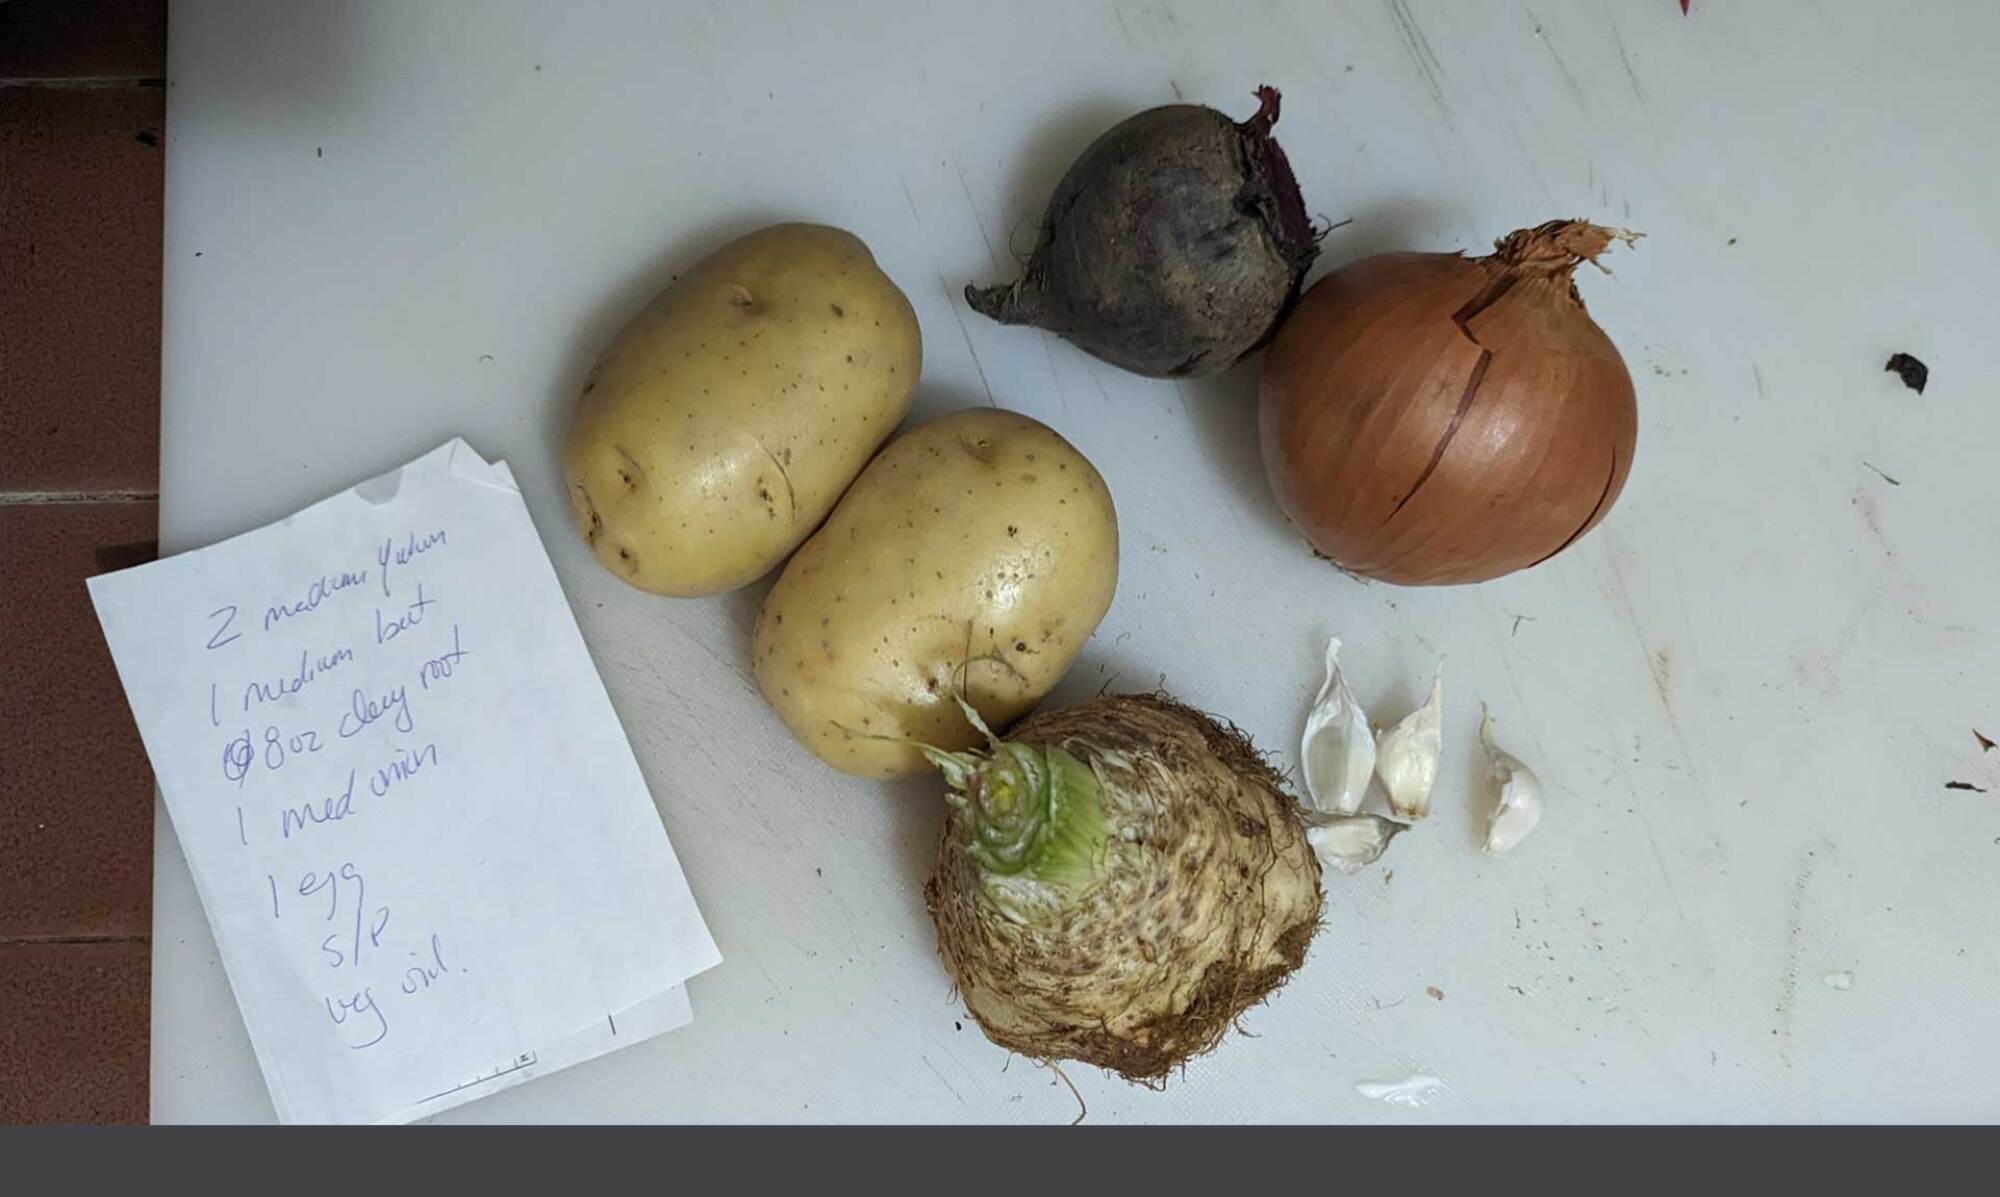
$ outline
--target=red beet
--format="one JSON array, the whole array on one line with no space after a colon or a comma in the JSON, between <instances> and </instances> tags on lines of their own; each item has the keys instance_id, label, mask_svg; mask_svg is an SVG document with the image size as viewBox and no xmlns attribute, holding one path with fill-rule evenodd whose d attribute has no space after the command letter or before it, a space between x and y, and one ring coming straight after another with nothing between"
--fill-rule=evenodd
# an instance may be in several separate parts
<instances>
[{"instance_id":1,"label":"red beet","mask_svg":"<svg viewBox=\"0 0 2000 1197\"><path fill-rule=\"evenodd\" d=\"M1218 373L1266 343L1295 298L1318 248L1296 180L1271 130L1279 114L1279 92L1261 86L1259 112L1241 124L1203 105L1169 105L1136 114L1100 136L1067 170L1048 205L1036 249L1021 279L1008 286L965 288L970 307L1003 323L1031 325L1053 331L1107 362L1150 377L1187 377Z\"/></svg>"}]
</instances>

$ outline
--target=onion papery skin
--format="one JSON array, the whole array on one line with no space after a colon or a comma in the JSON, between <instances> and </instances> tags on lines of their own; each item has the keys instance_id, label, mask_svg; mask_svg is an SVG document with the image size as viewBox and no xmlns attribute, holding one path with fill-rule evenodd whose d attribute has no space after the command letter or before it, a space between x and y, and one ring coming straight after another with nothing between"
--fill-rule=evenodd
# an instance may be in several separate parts
<instances>
[{"instance_id":1,"label":"onion papery skin","mask_svg":"<svg viewBox=\"0 0 2000 1197\"><path fill-rule=\"evenodd\" d=\"M1614 344L1589 316L1573 283L1574 266L1601 253L1616 231L1568 220L1513 234L1488 258L1402 252L1364 258L1327 275L1304 294L1269 350L1260 387L1260 439L1268 478L1281 508L1318 552L1353 574L1411 586L1487 581L1544 561L1571 545L1608 514L1631 471L1637 436L1636 395L1628 369Z\"/></svg>"}]
</instances>

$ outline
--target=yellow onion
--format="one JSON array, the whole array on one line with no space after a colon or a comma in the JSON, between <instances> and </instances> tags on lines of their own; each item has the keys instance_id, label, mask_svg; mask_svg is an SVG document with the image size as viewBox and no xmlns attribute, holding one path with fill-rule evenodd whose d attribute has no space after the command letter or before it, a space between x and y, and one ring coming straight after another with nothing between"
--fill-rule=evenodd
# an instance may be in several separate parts
<instances>
[{"instance_id":1,"label":"yellow onion","mask_svg":"<svg viewBox=\"0 0 2000 1197\"><path fill-rule=\"evenodd\" d=\"M1281 507L1317 551L1351 573L1403 584L1453 584L1487 580L1539 563L1566 549L1605 516L1617 498L1632 464L1637 422L1634 384L1615 346L1589 316L1574 285L1575 268L1631 234L1575 220L1549 223L1502 238L1491 257L1406 253L1373 256L1344 266L1311 287L1282 327L1265 361L1260 394L1260 432L1266 472Z\"/></svg>"}]
</instances>

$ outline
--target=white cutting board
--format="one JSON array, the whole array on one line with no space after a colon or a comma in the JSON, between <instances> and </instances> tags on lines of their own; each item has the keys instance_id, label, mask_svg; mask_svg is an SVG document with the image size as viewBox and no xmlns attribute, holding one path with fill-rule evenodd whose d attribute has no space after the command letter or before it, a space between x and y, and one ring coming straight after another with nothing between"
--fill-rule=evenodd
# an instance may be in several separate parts
<instances>
[{"instance_id":1,"label":"white cutting board","mask_svg":"<svg viewBox=\"0 0 2000 1197\"><path fill-rule=\"evenodd\" d=\"M1620 0L1178 3L366 3L252 6L179 0L173 11L167 200L162 547L177 551L262 523L458 434L515 469L727 962L693 982L693 1027L448 1114L445 1120L1070 1120L1076 1104L1054 1075L988 1045L953 1001L919 897L941 815L935 784L871 785L837 776L794 747L747 680L745 637L763 587L708 602L649 598L598 569L569 528L552 455L566 403L604 339L672 273L731 235L779 218L823 220L858 232L915 303L927 341L918 417L992 399L1050 422L1099 464L1118 501L1124 551L1118 600L1058 697L1165 683L1290 756L1327 633L1339 632L1363 702L1393 714L1416 700L1439 653L1449 658L1446 767L1434 817L1367 874L1329 881L1328 923L1302 973L1220 1049L1155 1094L1082 1066L1068 1069L1096 1121L1995 1118L2000 1022L1983 1014L2000 979L2000 754L1981 754L1972 729L2000 736L2000 650L1986 623L2000 601L1993 326L2000 9L1979 0L1785 2ZM1307 555L1266 495L1254 438L1255 367L1181 386L1122 375L1056 340L969 314L962 284L1008 277L1051 185L1076 150L1118 117L1180 96L1246 115L1261 82L1284 89L1281 135L1314 212L1350 223L1326 239L1321 269L1374 250L1471 248L1548 217L1593 216L1650 235L1580 285L1638 379L1643 425L1631 483L1604 525L1546 567L1478 588L1416 591L1352 582ZM272 1117L171 828L161 817L156 878L153 1109L161 1122ZM1514 857L1482 859L1472 785L1478 700L1552 789L1543 828ZM1366 1100L1353 1084L1420 1073L1446 1081L1419 1109ZM1934 368L1921 398L1881 369L1902 349Z\"/></svg>"}]
</instances>

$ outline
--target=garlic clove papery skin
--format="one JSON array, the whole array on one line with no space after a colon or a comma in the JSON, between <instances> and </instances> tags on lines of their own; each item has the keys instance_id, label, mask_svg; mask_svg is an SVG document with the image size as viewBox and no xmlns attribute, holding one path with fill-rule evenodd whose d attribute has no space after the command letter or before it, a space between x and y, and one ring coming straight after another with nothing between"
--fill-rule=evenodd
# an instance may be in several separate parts
<instances>
[{"instance_id":1,"label":"garlic clove papery skin","mask_svg":"<svg viewBox=\"0 0 2000 1197\"><path fill-rule=\"evenodd\" d=\"M1483 850L1489 855L1498 856L1516 847L1533 832L1541 819L1544 805L1542 785L1535 773L1516 758L1500 749L1493 739L1491 715L1482 711L1480 738L1486 753L1491 777L1499 786L1498 798L1489 818L1488 830Z\"/></svg>"},{"instance_id":2,"label":"garlic clove papery skin","mask_svg":"<svg viewBox=\"0 0 2000 1197\"><path fill-rule=\"evenodd\" d=\"M1326 817L1308 817L1307 839L1322 862L1344 873L1354 872L1380 858L1391 840L1408 826L1372 813Z\"/></svg>"},{"instance_id":3,"label":"garlic clove papery skin","mask_svg":"<svg viewBox=\"0 0 2000 1197\"><path fill-rule=\"evenodd\" d=\"M1331 815L1352 815L1359 809L1376 766L1376 746L1365 717L1338 665L1341 640L1330 636L1325 652L1325 679L1308 716L1301 744L1301 757L1310 810Z\"/></svg>"},{"instance_id":4,"label":"garlic clove papery skin","mask_svg":"<svg viewBox=\"0 0 2000 1197\"><path fill-rule=\"evenodd\" d=\"M1392 812L1404 820L1417 820L1428 816L1442 748L1442 667L1440 663L1424 704L1378 736L1376 746L1376 770L1389 796Z\"/></svg>"}]
</instances>

